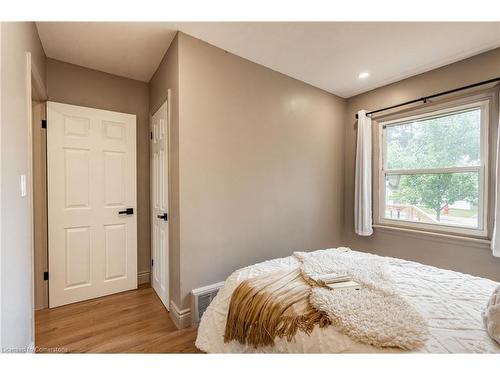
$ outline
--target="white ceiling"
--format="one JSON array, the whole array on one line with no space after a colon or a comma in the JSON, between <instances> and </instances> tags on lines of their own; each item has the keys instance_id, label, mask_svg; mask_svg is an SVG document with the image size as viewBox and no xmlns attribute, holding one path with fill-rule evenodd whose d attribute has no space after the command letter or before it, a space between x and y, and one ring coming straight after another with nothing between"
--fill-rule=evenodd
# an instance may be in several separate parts
<instances>
[{"instance_id":1,"label":"white ceiling","mask_svg":"<svg viewBox=\"0 0 500 375\"><path fill-rule=\"evenodd\" d=\"M500 23L442 22L437 23L341 22L308 23L294 22L168 23L50 23L37 23L41 40L48 57L139 80L148 81L157 67L177 29L235 54L340 96L349 97L468 57L500 46ZM371 73L367 79L359 80L358 74L364 71Z\"/></svg>"},{"instance_id":2,"label":"white ceiling","mask_svg":"<svg viewBox=\"0 0 500 375\"><path fill-rule=\"evenodd\" d=\"M142 81L148 82L152 76L175 35L176 31L165 27L165 23L147 22L37 22L38 31L46 55L51 58L117 75Z\"/></svg>"}]
</instances>

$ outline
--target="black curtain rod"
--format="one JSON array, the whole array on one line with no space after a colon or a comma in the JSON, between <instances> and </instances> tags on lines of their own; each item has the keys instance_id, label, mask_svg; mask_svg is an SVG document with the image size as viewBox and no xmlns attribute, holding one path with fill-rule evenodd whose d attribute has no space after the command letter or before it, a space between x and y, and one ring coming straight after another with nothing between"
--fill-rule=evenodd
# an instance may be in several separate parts
<instances>
[{"instance_id":1,"label":"black curtain rod","mask_svg":"<svg viewBox=\"0 0 500 375\"><path fill-rule=\"evenodd\" d=\"M385 111L403 106L420 102L426 102L430 99L441 96L472 88L483 85L500 81L500 77L476 83L461 87L446 91L435 94L428 96L412 100L406 102L376 110L365 113L368 115L371 115L380 112ZM356 113L355 117L358 118L358 116Z\"/></svg>"}]
</instances>

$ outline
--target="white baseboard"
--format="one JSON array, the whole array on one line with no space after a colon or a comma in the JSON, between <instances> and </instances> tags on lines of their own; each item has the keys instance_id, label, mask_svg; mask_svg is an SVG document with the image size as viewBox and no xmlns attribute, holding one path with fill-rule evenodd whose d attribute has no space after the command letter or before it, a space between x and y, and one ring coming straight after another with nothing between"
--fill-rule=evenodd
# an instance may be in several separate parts
<instances>
[{"instance_id":1,"label":"white baseboard","mask_svg":"<svg viewBox=\"0 0 500 375\"><path fill-rule=\"evenodd\" d=\"M148 271L142 271L144 272L139 272L137 276L138 278L138 285L150 283L150 272Z\"/></svg>"},{"instance_id":2,"label":"white baseboard","mask_svg":"<svg viewBox=\"0 0 500 375\"><path fill-rule=\"evenodd\" d=\"M178 308L176 304L172 301L170 301L170 315L174 323L178 329L180 329L187 328L191 326L191 312L190 308L182 309L182 310Z\"/></svg>"}]
</instances>

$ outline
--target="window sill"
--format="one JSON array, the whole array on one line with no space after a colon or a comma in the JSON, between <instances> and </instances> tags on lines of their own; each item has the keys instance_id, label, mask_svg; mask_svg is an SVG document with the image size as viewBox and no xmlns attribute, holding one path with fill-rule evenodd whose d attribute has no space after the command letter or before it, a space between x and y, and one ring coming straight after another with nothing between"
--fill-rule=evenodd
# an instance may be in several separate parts
<instances>
[{"instance_id":1,"label":"window sill","mask_svg":"<svg viewBox=\"0 0 500 375\"><path fill-rule=\"evenodd\" d=\"M451 234L434 232L416 229L412 229L394 226L375 224L372 227L386 231L394 231L403 233L408 234L415 235L421 238L425 237L439 240L459 242L467 241L471 244L482 245L481 247L490 245L491 241L486 238L480 238L457 235Z\"/></svg>"}]
</instances>

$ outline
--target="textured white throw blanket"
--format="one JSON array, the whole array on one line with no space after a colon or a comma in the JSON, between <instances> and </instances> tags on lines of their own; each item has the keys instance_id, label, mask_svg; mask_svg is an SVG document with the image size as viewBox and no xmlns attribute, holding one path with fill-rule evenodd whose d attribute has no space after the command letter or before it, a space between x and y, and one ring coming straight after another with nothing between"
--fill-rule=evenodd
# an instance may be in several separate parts
<instances>
[{"instance_id":1,"label":"textured white throw blanket","mask_svg":"<svg viewBox=\"0 0 500 375\"><path fill-rule=\"evenodd\" d=\"M498 286L492 294L488 302L485 312L483 313L483 317L488 333L493 340L500 344L500 286Z\"/></svg>"},{"instance_id":2,"label":"textured white throw blanket","mask_svg":"<svg viewBox=\"0 0 500 375\"><path fill-rule=\"evenodd\" d=\"M323 287L313 287L310 299L311 305L317 309L327 313L334 325L339 327L343 333L358 341L380 347L397 347L409 350L417 349L424 344L428 336L428 330L425 320L417 310L404 298L397 292L392 280L387 272L383 258L369 257L363 254L351 251L347 247L309 253L303 252L294 253L294 256L300 260L302 273L315 280L319 280L321 276L326 274L342 276L347 275L362 286L359 288L337 289L333 290Z\"/></svg>"}]
</instances>

